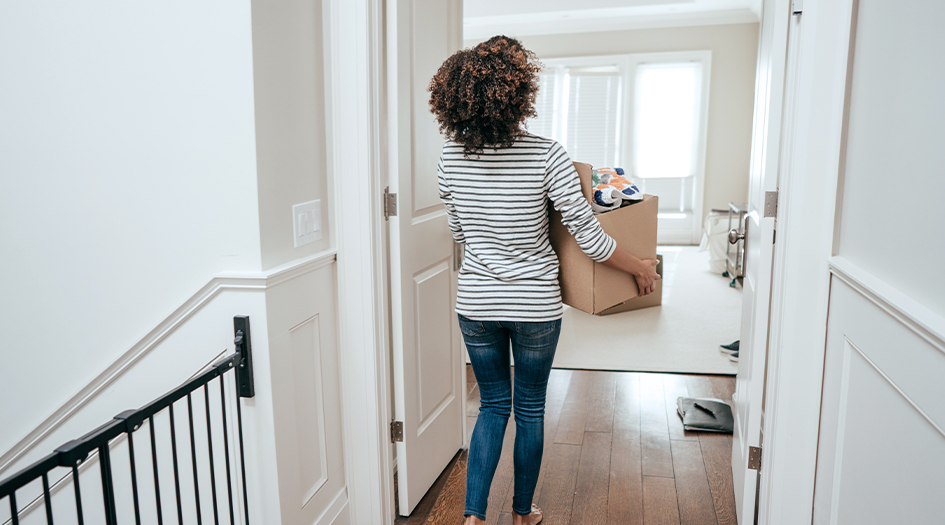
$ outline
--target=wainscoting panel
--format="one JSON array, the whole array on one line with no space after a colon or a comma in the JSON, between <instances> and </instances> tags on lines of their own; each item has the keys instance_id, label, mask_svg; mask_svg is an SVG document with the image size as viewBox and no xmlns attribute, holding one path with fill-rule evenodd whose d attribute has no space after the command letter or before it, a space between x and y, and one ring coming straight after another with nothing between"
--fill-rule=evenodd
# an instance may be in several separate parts
<instances>
[{"instance_id":1,"label":"wainscoting panel","mask_svg":"<svg viewBox=\"0 0 945 525\"><path fill-rule=\"evenodd\" d=\"M836 276L832 280L826 354L825 377L816 485L814 524L859 523L934 523L945 514L945 501L940 496L941 487L945 485L945 411L940 402L945 398L945 352L940 342L907 320L893 307L854 284Z\"/></svg>"},{"instance_id":2,"label":"wainscoting panel","mask_svg":"<svg viewBox=\"0 0 945 525\"><path fill-rule=\"evenodd\" d=\"M267 310L270 321L272 360L273 406L282 524L328 524L338 516L337 509L346 505L341 402L336 334L336 290L335 265L330 265L267 289Z\"/></svg>"}]
</instances>

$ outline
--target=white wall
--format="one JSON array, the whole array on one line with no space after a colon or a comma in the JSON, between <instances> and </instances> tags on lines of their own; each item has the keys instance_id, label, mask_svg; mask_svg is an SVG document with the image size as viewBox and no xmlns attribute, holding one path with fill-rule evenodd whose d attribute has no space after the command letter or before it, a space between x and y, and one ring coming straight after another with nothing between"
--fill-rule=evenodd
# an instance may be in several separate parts
<instances>
[{"instance_id":1,"label":"white wall","mask_svg":"<svg viewBox=\"0 0 945 525\"><path fill-rule=\"evenodd\" d=\"M0 5L0 262L0 363L0 452L7 449L136 342L219 272L260 270L260 257L253 105L252 37L249 1L129 3L99 0L82 2L5 2Z\"/></svg>"},{"instance_id":2,"label":"white wall","mask_svg":"<svg viewBox=\"0 0 945 525\"><path fill-rule=\"evenodd\" d=\"M758 34L758 23L702 26L529 36L519 37L524 46L537 54L539 58L549 58L612 54L705 50L712 50L712 63L706 155L706 170L703 208L707 214L711 208L728 208L728 202L742 202L747 199L752 117ZM466 47L473 45L478 41L465 41Z\"/></svg>"},{"instance_id":3,"label":"white wall","mask_svg":"<svg viewBox=\"0 0 945 525\"><path fill-rule=\"evenodd\" d=\"M243 402L251 517L257 523L346 523L348 510L342 435L337 333L337 276L329 232L332 207L327 165L323 2L290 3L208 0L147 5L98 0L75 7L65 2L32 6L0 5L0 251L0 324L0 465L2 478L124 410L140 406L178 384L223 352L232 351L233 315L251 314L257 397ZM291 205L321 198L323 239L295 249ZM93 393L77 401L76 392L94 387ZM43 422L57 410L66 417Z\"/></svg>"},{"instance_id":4,"label":"white wall","mask_svg":"<svg viewBox=\"0 0 945 525\"><path fill-rule=\"evenodd\" d=\"M253 2L252 10L257 162L259 215L263 270L327 249L330 244L330 219L328 175L326 149L323 20L321 2ZM322 240L295 248L293 240L292 205L316 199L322 200ZM352 173L352 181L357 181L357 175Z\"/></svg>"}]
</instances>

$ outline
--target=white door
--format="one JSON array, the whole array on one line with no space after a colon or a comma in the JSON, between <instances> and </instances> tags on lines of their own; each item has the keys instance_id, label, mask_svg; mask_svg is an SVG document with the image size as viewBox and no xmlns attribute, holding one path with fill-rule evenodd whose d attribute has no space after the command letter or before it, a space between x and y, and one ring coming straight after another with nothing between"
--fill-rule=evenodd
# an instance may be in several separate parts
<instances>
[{"instance_id":1,"label":"white door","mask_svg":"<svg viewBox=\"0 0 945 525\"><path fill-rule=\"evenodd\" d=\"M403 423L403 439L396 446L400 514L408 516L463 444L464 404L463 362L454 307L455 294L454 251L444 207L438 197L437 166L443 141L428 105L427 85L442 62L462 46L462 0L396 0L387 3L389 110L390 191L397 194L398 211L390 220L391 303L395 420ZM360 198L355 189L351 198Z\"/></svg>"},{"instance_id":2,"label":"white door","mask_svg":"<svg viewBox=\"0 0 945 525\"><path fill-rule=\"evenodd\" d=\"M944 191L945 94L945 34L941 29L945 6L942 2L863 0L845 2L852 24L847 84L845 131L833 257L814 500L813 524L928 524L945 522L945 404L945 279L941 278L945 251L945 210L940 201ZM876 189L891 184L877 208Z\"/></svg>"},{"instance_id":3,"label":"white door","mask_svg":"<svg viewBox=\"0 0 945 525\"><path fill-rule=\"evenodd\" d=\"M735 394L733 398L735 421L732 461L733 477L738 524L753 523L758 472L749 468L750 448L761 446L762 403L767 349L775 218L766 212L766 197L777 191L782 110L790 5L790 0L764 0L758 52L749 193L749 211L746 218L745 257L741 344Z\"/></svg>"}]
</instances>

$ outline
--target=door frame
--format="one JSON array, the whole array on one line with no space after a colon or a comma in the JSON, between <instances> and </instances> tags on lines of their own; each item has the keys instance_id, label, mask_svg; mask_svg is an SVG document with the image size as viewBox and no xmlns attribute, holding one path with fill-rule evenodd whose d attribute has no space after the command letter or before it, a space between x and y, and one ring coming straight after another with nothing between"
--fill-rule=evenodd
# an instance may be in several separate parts
<instances>
[{"instance_id":1,"label":"door frame","mask_svg":"<svg viewBox=\"0 0 945 525\"><path fill-rule=\"evenodd\" d=\"M790 524L811 523L812 517L830 285L842 166L844 126L855 0L806 0L802 13L792 15L788 50L789 58L786 78L779 206L774 264L763 421L763 452L758 501L758 524Z\"/></svg>"},{"instance_id":2,"label":"door frame","mask_svg":"<svg viewBox=\"0 0 945 525\"><path fill-rule=\"evenodd\" d=\"M351 523L392 524L394 519L392 448L390 440L391 404L389 313L390 309L386 228L382 204L383 186L387 178L384 144L386 87L384 70L385 44L384 0L328 0L323 3L326 40L326 103L329 179L332 197L332 241L337 246L338 330L344 428L345 471ZM358 173L362 194L371 198L345 199L345 174Z\"/></svg>"},{"instance_id":3,"label":"door frame","mask_svg":"<svg viewBox=\"0 0 945 525\"><path fill-rule=\"evenodd\" d=\"M819 419L834 226L837 209L844 109L847 98L847 68L854 1L806 0L802 14L792 16L790 49L799 54L786 84L777 235L772 287L763 436L764 457L759 490L759 524L810 523L811 517ZM353 523L393 523L391 446L387 438L390 418L389 306L387 265L380 193L385 176L383 131L384 67L383 0L329 0L327 20L329 77L328 109L334 205L334 238L338 248L339 336L342 360L346 471ZM341 205L341 173L356 168L372 197Z\"/></svg>"}]
</instances>

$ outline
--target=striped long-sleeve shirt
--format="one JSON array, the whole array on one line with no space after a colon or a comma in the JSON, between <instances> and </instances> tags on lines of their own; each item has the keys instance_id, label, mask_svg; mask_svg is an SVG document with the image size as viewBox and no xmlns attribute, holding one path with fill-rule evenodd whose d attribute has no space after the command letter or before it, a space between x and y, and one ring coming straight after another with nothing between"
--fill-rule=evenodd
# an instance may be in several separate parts
<instances>
[{"instance_id":1,"label":"striped long-sleeve shirt","mask_svg":"<svg viewBox=\"0 0 945 525\"><path fill-rule=\"evenodd\" d=\"M555 141L529 134L518 139L509 148L485 149L481 154L465 157L462 144L447 142L444 146L438 169L440 196L446 207L449 225L455 241L465 243L465 258L460 271L456 312L472 320L532 321L549 321L561 318L563 314L558 277L559 261L549 242L549 217L547 203L549 199L562 216L562 220L585 253L595 261L606 261L616 248L616 242L603 231L581 191L578 175L564 148Z\"/></svg>"}]
</instances>

